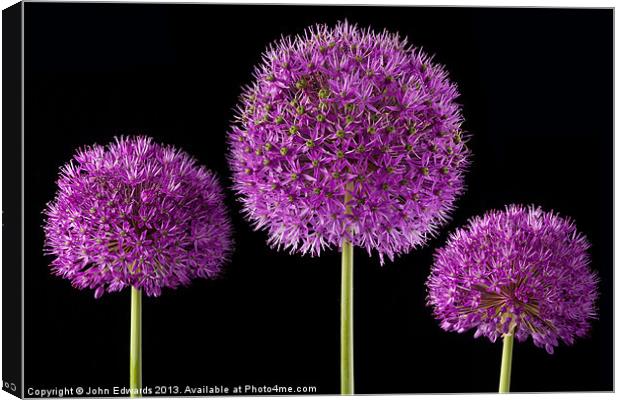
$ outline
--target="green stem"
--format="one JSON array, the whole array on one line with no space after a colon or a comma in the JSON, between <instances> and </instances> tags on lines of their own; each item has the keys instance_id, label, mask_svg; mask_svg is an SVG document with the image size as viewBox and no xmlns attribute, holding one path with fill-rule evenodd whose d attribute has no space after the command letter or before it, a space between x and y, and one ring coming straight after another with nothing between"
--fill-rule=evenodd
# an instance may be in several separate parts
<instances>
[{"instance_id":1,"label":"green stem","mask_svg":"<svg viewBox=\"0 0 620 400\"><path fill-rule=\"evenodd\" d=\"M503 346L501 367L499 389L499 393L508 393L510 390L511 366L512 362L513 345L514 341L514 336L512 333L504 334L503 341Z\"/></svg>"},{"instance_id":2,"label":"green stem","mask_svg":"<svg viewBox=\"0 0 620 400\"><path fill-rule=\"evenodd\" d=\"M341 394L346 394L350 395L354 394L354 375L353 352L353 247L351 243L345 241L342 246L342 269L341 292Z\"/></svg>"},{"instance_id":3,"label":"green stem","mask_svg":"<svg viewBox=\"0 0 620 400\"><path fill-rule=\"evenodd\" d=\"M142 304L141 291L132 286L131 291L131 314L130 337L130 397L142 397L140 391L142 387Z\"/></svg>"}]
</instances>

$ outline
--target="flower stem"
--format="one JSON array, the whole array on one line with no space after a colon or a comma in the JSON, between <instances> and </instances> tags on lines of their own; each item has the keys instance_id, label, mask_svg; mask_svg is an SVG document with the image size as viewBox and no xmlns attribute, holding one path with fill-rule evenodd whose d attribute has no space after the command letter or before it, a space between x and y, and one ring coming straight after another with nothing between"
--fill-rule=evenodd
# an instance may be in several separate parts
<instances>
[{"instance_id":1,"label":"flower stem","mask_svg":"<svg viewBox=\"0 0 620 400\"><path fill-rule=\"evenodd\" d=\"M514 341L514 336L512 332L504 335L503 338L503 346L501 367L499 389L499 393L508 393L510 390L511 366L512 362L513 345Z\"/></svg>"},{"instance_id":2,"label":"flower stem","mask_svg":"<svg viewBox=\"0 0 620 400\"><path fill-rule=\"evenodd\" d=\"M344 241L342 247L342 268L341 291L341 394L354 394L354 374L353 351L353 245L347 241Z\"/></svg>"},{"instance_id":3,"label":"flower stem","mask_svg":"<svg viewBox=\"0 0 620 400\"><path fill-rule=\"evenodd\" d=\"M132 286L131 291L131 314L130 337L130 397L141 397L140 391L142 387L142 304L141 291Z\"/></svg>"}]
</instances>

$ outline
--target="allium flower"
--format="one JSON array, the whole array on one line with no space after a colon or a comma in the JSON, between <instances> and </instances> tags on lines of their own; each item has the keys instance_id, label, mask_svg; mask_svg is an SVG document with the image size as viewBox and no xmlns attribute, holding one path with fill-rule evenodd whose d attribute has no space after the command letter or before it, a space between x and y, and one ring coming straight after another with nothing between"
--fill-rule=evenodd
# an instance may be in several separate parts
<instances>
[{"instance_id":1,"label":"allium flower","mask_svg":"<svg viewBox=\"0 0 620 400\"><path fill-rule=\"evenodd\" d=\"M331 29L324 25L317 25L296 38L285 37L270 46L254 73L255 83L244 89L230 136L231 148L230 160L236 190L240 196L245 213L256 229L267 228L271 245L317 256L324 247L341 246L344 241L379 253L382 262L386 254L390 259L423 243L445 220L463 186L462 174L467 164L468 152L461 129L460 106L454 102L459 93L444 69L421 51L410 46L396 34L361 29L344 21Z\"/></svg>"},{"instance_id":2,"label":"allium flower","mask_svg":"<svg viewBox=\"0 0 620 400\"><path fill-rule=\"evenodd\" d=\"M114 292L129 286L144 290L148 296L159 296L163 287L173 288L188 284L195 277L207 278L215 276L231 250L231 226L223 204L223 193L214 174L198 164L187 154L170 146L157 145L149 137L127 137L118 139L106 147L96 145L79 150L71 161L61 168L56 197L43 212L47 218L44 228L46 236L45 247L47 253L56 257L51 264L53 273L68 279L79 289L95 289L95 297L100 297L105 291Z\"/></svg>"},{"instance_id":3,"label":"allium flower","mask_svg":"<svg viewBox=\"0 0 620 400\"><path fill-rule=\"evenodd\" d=\"M501 211L490 211L482 217L474 217L465 228L459 229L451 235L446 245L436 252L434 265L427 283L429 291L428 300L444 330L462 332L476 327L475 337L485 336L493 341L511 331L520 342L532 337L534 344L552 353L560 338L567 344L572 344L575 338L586 335L592 318L596 316L595 306L598 277L589 267L588 243L585 237L579 233L571 220L537 208L512 205Z\"/></svg>"}]
</instances>

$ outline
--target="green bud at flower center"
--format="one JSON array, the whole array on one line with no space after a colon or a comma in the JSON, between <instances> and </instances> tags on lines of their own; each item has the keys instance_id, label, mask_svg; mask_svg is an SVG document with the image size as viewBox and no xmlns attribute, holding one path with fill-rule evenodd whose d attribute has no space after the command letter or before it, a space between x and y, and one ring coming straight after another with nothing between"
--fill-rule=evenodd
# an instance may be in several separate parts
<instances>
[{"instance_id":1,"label":"green bud at flower center","mask_svg":"<svg viewBox=\"0 0 620 400\"><path fill-rule=\"evenodd\" d=\"M298 81L297 82L295 85L297 89L303 89L307 86L307 82L306 79L303 78Z\"/></svg>"}]
</instances>

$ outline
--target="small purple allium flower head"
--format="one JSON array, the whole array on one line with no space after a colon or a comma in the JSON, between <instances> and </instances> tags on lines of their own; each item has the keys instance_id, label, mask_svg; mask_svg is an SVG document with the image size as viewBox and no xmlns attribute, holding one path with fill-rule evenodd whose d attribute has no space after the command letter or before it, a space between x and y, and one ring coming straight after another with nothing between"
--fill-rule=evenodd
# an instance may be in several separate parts
<instances>
[{"instance_id":1,"label":"small purple allium flower head","mask_svg":"<svg viewBox=\"0 0 620 400\"><path fill-rule=\"evenodd\" d=\"M434 313L444 330L462 332L476 327L475 337L486 336L493 342L503 334L512 333L522 342L531 336L535 345L543 347L551 354L561 338L566 344L573 344L575 337L585 336L590 327L590 320L596 317L595 302L598 296L598 276L589 268L588 241L579 233L571 220L538 208L510 205L503 211L490 211L483 216L471 219L466 227L452 233L446 245L436 251L434 264L428 282L428 304L434 308Z\"/></svg>"},{"instance_id":2,"label":"small purple allium flower head","mask_svg":"<svg viewBox=\"0 0 620 400\"><path fill-rule=\"evenodd\" d=\"M143 289L148 296L159 296L163 287L173 288L188 284L193 279L215 277L229 254L232 246L231 227L223 202L223 193L215 175L181 150L155 143L149 137L123 137L105 147L97 145L80 149L69 163L61 168L56 197L45 209L45 251L56 258L51 263L53 273L70 280L74 287L94 289L97 299L106 291L115 292L129 286Z\"/></svg>"},{"instance_id":3,"label":"small purple allium flower head","mask_svg":"<svg viewBox=\"0 0 620 400\"><path fill-rule=\"evenodd\" d=\"M230 161L236 191L240 196L244 212L257 229L267 229L271 246L318 255L323 248L342 245L345 240L370 252L375 248L382 262L385 254L390 258L423 244L447 218L456 198L463 190L463 173L467 163L468 153L461 127L462 121L457 89L448 79L447 72L421 51L410 46L396 34L361 29L344 21L331 29L324 25L317 25L296 38L285 37L270 46L254 73L254 83L244 89L230 135Z\"/></svg>"}]
</instances>

